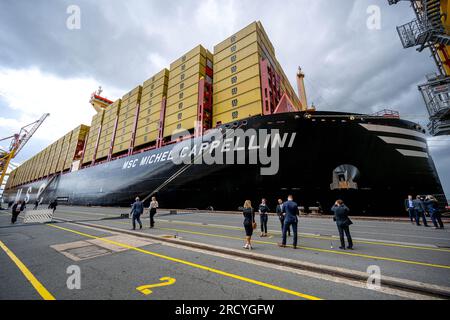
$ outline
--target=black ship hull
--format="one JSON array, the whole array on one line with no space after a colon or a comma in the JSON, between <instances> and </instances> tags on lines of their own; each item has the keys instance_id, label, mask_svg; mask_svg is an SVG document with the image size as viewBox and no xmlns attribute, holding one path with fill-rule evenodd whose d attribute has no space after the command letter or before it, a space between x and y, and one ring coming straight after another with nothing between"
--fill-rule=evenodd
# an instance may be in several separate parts
<instances>
[{"instance_id":1,"label":"black ship hull","mask_svg":"<svg viewBox=\"0 0 450 320\"><path fill-rule=\"evenodd\" d=\"M175 164L172 156L186 145L185 154L197 155L193 146L206 142L211 144L212 140L208 135L90 167L37 181L4 191L4 201L26 200L30 203L42 198L44 203L56 198L70 205L113 206L129 206L137 195L143 198L155 191L161 207L178 209L189 208L224 210L235 210L248 198L256 205L264 196L273 208L278 198L286 199L288 194L292 194L299 204L307 208L321 206L326 213L337 198L341 198L348 204L354 215L404 215L403 201L408 194L433 194L444 204L446 199L432 159L428 152L425 136L415 123L398 119L342 114L333 112L315 112L312 117L302 112L253 117L221 128L223 133L236 127L245 131L252 129L279 133L279 161L274 166L278 168L275 174L263 175L261 169L270 166L259 164L233 164L226 161L222 164ZM247 136L245 147L247 161L250 153L272 147L272 140L267 144L260 139L253 141ZM212 154L225 151L225 158L228 150L221 145ZM227 154L239 152L232 149Z\"/></svg>"}]
</instances>

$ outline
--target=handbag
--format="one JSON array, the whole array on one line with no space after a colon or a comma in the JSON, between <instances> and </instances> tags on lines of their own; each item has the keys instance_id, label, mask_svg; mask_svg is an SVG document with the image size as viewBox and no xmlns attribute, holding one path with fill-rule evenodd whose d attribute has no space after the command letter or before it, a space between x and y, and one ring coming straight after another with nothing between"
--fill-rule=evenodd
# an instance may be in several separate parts
<instances>
[{"instance_id":1,"label":"handbag","mask_svg":"<svg viewBox=\"0 0 450 320\"><path fill-rule=\"evenodd\" d=\"M348 226L352 225L354 223L349 219L351 218L347 218L346 222L345 220L345 225Z\"/></svg>"},{"instance_id":2,"label":"handbag","mask_svg":"<svg viewBox=\"0 0 450 320\"><path fill-rule=\"evenodd\" d=\"M255 230L257 227L257 223L255 222L252 223L252 228Z\"/></svg>"}]
</instances>

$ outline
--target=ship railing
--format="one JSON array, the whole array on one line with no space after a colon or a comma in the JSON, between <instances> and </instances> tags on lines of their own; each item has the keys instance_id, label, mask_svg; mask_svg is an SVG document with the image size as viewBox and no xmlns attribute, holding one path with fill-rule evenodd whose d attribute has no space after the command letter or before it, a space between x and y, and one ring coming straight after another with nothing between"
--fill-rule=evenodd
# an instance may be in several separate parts
<instances>
[{"instance_id":1,"label":"ship railing","mask_svg":"<svg viewBox=\"0 0 450 320\"><path fill-rule=\"evenodd\" d=\"M430 38L430 32L432 28L431 24L425 18L421 21L415 19L403 25L396 27L401 41L404 48L409 48L414 47L420 45L424 45Z\"/></svg>"},{"instance_id":2,"label":"ship railing","mask_svg":"<svg viewBox=\"0 0 450 320\"><path fill-rule=\"evenodd\" d=\"M390 118L394 118L399 119L400 117L400 113L397 111L388 109L384 109L372 114L372 116L377 117Z\"/></svg>"},{"instance_id":3,"label":"ship railing","mask_svg":"<svg viewBox=\"0 0 450 320\"><path fill-rule=\"evenodd\" d=\"M429 113L430 117L439 118L446 115L450 112L450 78L436 78L423 85L419 86L419 89L422 94L424 100Z\"/></svg>"}]
</instances>

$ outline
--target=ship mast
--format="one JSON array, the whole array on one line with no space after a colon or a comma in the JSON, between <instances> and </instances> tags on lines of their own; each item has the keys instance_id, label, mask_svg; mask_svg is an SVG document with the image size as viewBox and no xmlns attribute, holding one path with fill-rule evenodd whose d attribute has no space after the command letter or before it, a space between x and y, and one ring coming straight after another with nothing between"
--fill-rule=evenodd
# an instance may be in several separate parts
<instances>
[{"instance_id":1,"label":"ship mast","mask_svg":"<svg viewBox=\"0 0 450 320\"><path fill-rule=\"evenodd\" d=\"M302 105L302 110L307 110L308 108L306 93L304 82L305 75L303 72L301 67L298 67L297 78L297 82L298 96L300 101Z\"/></svg>"}]
</instances>

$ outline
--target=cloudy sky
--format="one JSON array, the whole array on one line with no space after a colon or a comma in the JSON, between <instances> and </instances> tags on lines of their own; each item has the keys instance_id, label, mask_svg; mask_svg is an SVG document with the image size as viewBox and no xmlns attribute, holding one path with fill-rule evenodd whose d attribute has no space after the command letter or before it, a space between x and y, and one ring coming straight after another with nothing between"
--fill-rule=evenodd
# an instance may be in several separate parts
<instances>
[{"instance_id":1,"label":"cloudy sky","mask_svg":"<svg viewBox=\"0 0 450 320\"><path fill-rule=\"evenodd\" d=\"M52 115L15 160L19 164L81 123L89 124L94 111L88 102L90 94L100 85L104 88L104 95L113 100L127 92L198 44L202 44L211 50L214 45L253 21L261 20L276 49L276 54L290 80L294 85L297 66L301 65L307 76L306 84L309 101L314 103L319 110L333 110L368 113L387 108L398 110L403 118L427 125L427 113L416 86L424 81L425 75L435 71L435 66L428 52L417 53L414 49L404 50L401 45L395 27L413 19L414 15L407 2L390 7L385 0L285 0L281 1L239 0L144 0L140 1L104 0L93 1L63 0L1 0L0 5L0 138L9 135L48 112ZM448 197L450 199L450 137L431 138L429 146ZM78 6L81 12L80 29L67 29L68 9L72 4ZM370 15L367 11L370 5L378 5L381 10L380 29L369 29L366 24Z\"/></svg>"}]
</instances>

